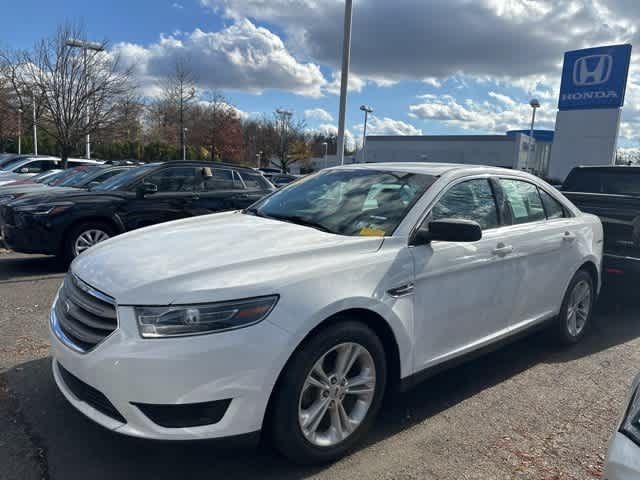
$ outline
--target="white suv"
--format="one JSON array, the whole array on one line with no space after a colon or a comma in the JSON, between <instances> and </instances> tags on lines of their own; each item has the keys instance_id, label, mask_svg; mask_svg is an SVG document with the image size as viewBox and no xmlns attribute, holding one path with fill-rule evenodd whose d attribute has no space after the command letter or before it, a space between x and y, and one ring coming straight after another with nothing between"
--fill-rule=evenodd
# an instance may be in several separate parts
<instances>
[{"instance_id":1,"label":"white suv","mask_svg":"<svg viewBox=\"0 0 640 480\"><path fill-rule=\"evenodd\" d=\"M195 439L235 436L263 431L281 452L299 462L324 462L338 458L359 442L373 422L386 390L410 386L431 370L549 320L560 340L568 345L581 340L589 325L592 306L599 289L603 234L599 218L580 212L555 189L529 174L496 168L440 164L396 163L351 166L329 169L277 191L246 210L183 220L131 232L97 245L76 259L57 296L50 315L54 377L61 391L74 406L95 421L119 433L154 439Z\"/></svg>"}]
</instances>

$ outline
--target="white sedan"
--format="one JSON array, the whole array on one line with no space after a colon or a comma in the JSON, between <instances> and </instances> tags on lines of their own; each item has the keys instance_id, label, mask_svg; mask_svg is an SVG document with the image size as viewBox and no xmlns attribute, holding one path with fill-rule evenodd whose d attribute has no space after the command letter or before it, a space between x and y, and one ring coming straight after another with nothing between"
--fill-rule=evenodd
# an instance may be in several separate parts
<instances>
[{"instance_id":1,"label":"white sedan","mask_svg":"<svg viewBox=\"0 0 640 480\"><path fill-rule=\"evenodd\" d=\"M495 168L445 164L395 163L359 165L328 169L279 190L244 211L224 213L169 223L131 232L99 244L77 258L56 297L50 315L54 378L69 402L94 421L117 432L144 438L185 440L263 434L284 454L297 462L314 463L335 460L361 442L379 410L384 395L399 388L404 390L426 375L479 350L548 321L561 343L576 344L588 331L593 303L599 291L603 233L598 217L582 213L550 185L526 173Z\"/></svg>"},{"instance_id":2,"label":"white sedan","mask_svg":"<svg viewBox=\"0 0 640 480\"><path fill-rule=\"evenodd\" d=\"M640 376L638 376L635 381L631 390L631 395L618 430L613 436L610 442L607 460L605 470L605 480L637 480L640 476Z\"/></svg>"}]
</instances>

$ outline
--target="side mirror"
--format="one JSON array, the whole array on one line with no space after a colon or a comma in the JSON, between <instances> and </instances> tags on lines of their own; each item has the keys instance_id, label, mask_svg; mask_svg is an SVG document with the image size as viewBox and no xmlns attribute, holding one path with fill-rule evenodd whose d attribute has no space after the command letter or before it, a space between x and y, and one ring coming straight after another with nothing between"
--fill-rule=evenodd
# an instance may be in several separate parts
<instances>
[{"instance_id":1,"label":"side mirror","mask_svg":"<svg viewBox=\"0 0 640 480\"><path fill-rule=\"evenodd\" d=\"M143 197L147 195L157 193L158 189L157 185L150 183L143 183L139 185L137 189L137 193L139 197Z\"/></svg>"},{"instance_id":2,"label":"side mirror","mask_svg":"<svg viewBox=\"0 0 640 480\"><path fill-rule=\"evenodd\" d=\"M474 242L482 239L482 230L479 224L473 221L461 219L444 219L430 222L427 227L423 224L415 233L410 241L410 245L424 245L434 241L459 242Z\"/></svg>"}]
</instances>

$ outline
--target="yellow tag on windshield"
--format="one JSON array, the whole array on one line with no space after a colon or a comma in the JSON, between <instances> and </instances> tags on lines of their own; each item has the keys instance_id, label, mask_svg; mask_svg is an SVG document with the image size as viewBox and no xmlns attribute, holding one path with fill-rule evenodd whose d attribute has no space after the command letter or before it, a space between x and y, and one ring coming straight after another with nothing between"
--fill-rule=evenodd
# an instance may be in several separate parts
<instances>
[{"instance_id":1,"label":"yellow tag on windshield","mask_svg":"<svg viewBox=\"0 0 640 480\"><path fill-rule=\"evenodd\" d=\"M359 234L360 236L381 237L385 236L385 231L383 230L378 229L374 228L366 227L360 230Z\"/></svg>"}]
</instances>

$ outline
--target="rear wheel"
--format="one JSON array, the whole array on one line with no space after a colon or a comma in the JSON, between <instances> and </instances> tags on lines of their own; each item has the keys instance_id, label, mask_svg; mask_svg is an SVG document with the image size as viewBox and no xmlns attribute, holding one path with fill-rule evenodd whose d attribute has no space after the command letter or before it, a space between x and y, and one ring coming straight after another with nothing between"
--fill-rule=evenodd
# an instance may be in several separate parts
<instances>
[{"instance_id":1,"label":"rear wheel","mask_svg":"<svg viewBox=\"0 0 640 480\"><path fill-rule=\"evenodd\" d=\"M595 294L594 283L591 275L583 270L579 270L571 281L564 298L560 313L556 322L556 336L560 342L567 345L571 345L579 342L585 335L590 325L591 321L592 310L595 298Z\"/></svg>"},{"instance_id":2,"label":"rear wheel","mask_svg":"<svg viewBox=\"0 0 640 480\"><path fill-rule=\"evenodd\" d=\"M287 366L275 395L271 421L271 428L275 447L284 455L296 462L308 464L329 462L343 456L361 440L371 426L380 407L386 385L387 373L384 348L373 331L360 322L346 321L321 331L307 342L296 352Z\"/></svg>"},{"instance_id":3,"label":"rear wheel","mask_svg":"<svg viewBox=\"0 0 640 480\"><path fill-rule=\"evenodd\" d=\"M72 228L68 233L65 239L63 256L70 262L79 255L93 246L112 237L114 233L113 229L107 223L96 221L90 221L78 225Z\"/></svg>"}]
</instances>

